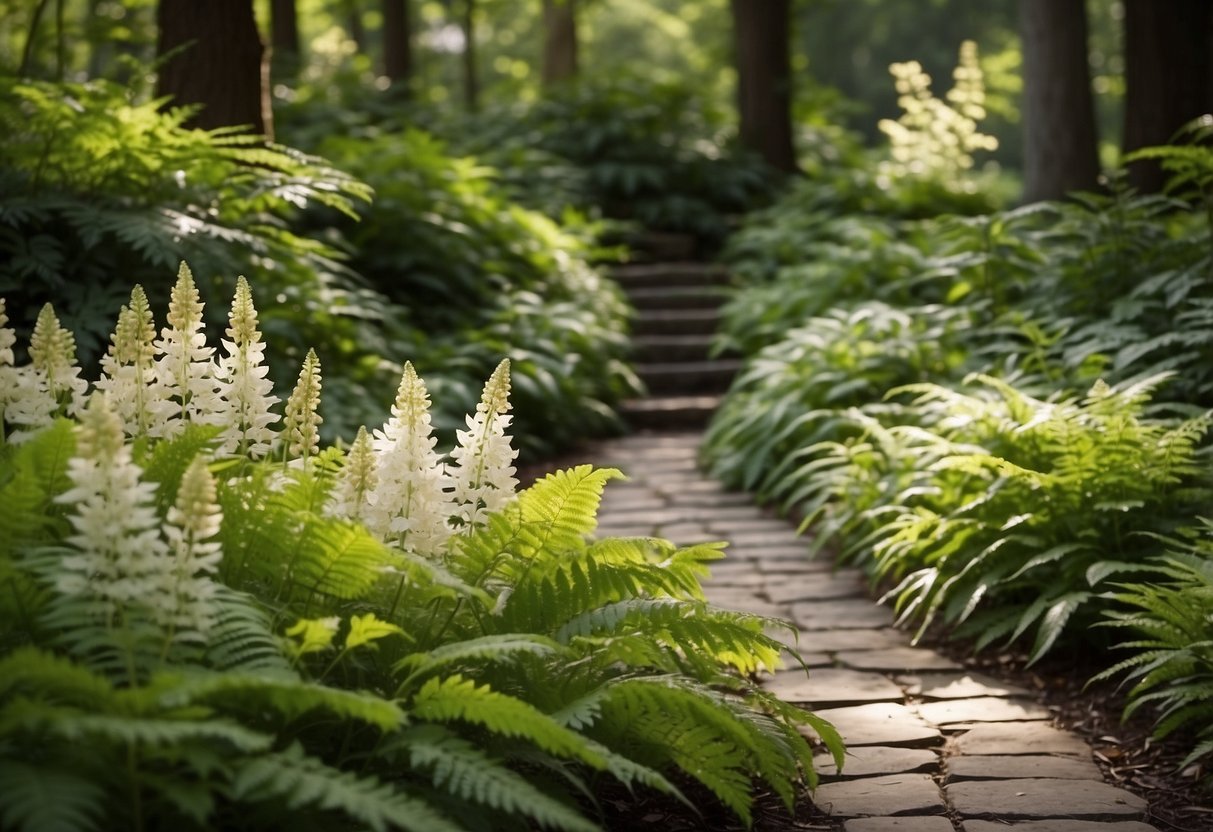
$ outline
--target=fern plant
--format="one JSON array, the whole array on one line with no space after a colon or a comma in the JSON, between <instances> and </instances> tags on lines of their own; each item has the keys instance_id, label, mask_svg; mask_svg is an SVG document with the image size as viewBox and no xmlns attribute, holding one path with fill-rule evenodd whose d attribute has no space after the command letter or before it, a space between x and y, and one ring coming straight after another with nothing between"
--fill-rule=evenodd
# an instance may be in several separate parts
<instances>
[{"instance_id":1,"label":"fern plant","mask_svg":"<svg viewBox=\"0 0 1213 832\"><path fill-rule=\"evenodd\" d=\"M1114 598L1122 607L1107 611L1104 625L1129 635L1117 647L1133 651L1133 655L1097 675L1092 681L1121 677L1130 684L1125 718L1147 707L1157 714L1155 737L1184 736L1191 750L1181 767L1206 759L1213 753L1213 565L1209 535L1213 528L1206 519L1199 526L1181 529L1182 537L1163 538L1169 552L1155 564L1158 581L1149 583L1137 581L1117 583Z\"/></svg>"},{"instance_id":2,"label":"fern plant","mask_svg":"<svg viewBox=\"0 0 1213 832\"><path fill-rule=\"evenodd\" d=\"M779 622L707 606L698 582L722 553L716 544L679 549L662 540L594 539L595 515L604 486L619 473L585 466L554 474L514 496L507 361L493 374L450 455L437 454L425 383L407 367L387 424L360 436L348 453L315 443L324 375L310 353L286 406L282 435L261 436L267 455L223 442L233 411L207 407L208 396L230 396L224 372L204 362L173 413L186 424L171 437L123 419L112 403L121 386L93 392L77 420L34 425L21 444L0 443L0 494L8 501L0 550L0 769L10 782L41 785L0 795L5 828L270 828L304 817L315 828L429 829L516 828L595 829L601 825L594 793L611 781L684 799L673 775L692 777L748 822L754 781L764 782L791 807L801 778L815 783L810 749L800 730L815 732L841 762L841 740L827 723L756 688L751 674L777 665L783 646L765 631ZM163 393L175 361L146 378L148 401ZM155 363L170 357L168 336L151 346Z\"/></svg>"}]
</instances>

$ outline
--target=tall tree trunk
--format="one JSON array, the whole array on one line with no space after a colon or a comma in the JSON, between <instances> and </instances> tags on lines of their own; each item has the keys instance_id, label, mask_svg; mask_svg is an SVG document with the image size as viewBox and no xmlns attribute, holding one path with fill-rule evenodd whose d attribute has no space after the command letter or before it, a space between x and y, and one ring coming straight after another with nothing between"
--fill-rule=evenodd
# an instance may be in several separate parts
<instances>
[{"instance_id":1,"label":"tall tree trunk","mask_svg":"<svg viewBox=\"0 0 1213 832\"><path fill-rule=\"evenodd\" d=\"M544 45L542 71L542 82L546 86L560 83L576 76L578 67L578 45L576 15L576 0L543 0Z\"/></svg>"},{"instance_id":2,"label":"tall tree trunk","mask_svg":"<svg viewBox=\"0 0 1213 832\"><path fill-rule=\"evenodd\" d=\"M1124 31L1125 35L1126 89L1123 148L1126 153L1140 148L1168 143L1181 126L1213 108L1213 68L1210 57L1211 33L1213 29L1213 2L1207 0L1125 0ZM1162 189L1164 177L1158 163L1143 161L1129 165L1129 183L1142 192L1156 192Z\"/></svg>"},{"instance_id":3,"label":"tall tree trunk","mask_svg":"<svg viewBox=\"0 0 1213 832\"><path fill-rule=\"evenodd\" d=\"M292 75L298 69L301 53L296 0L271 0L271 40L273 63Z\"/></svg>"},{"instance_id":4,"label":"tall tree trunk","mask_svg":"<svg viewBox=\"0 0 1213 832\"><path fill-rule=\"evenodd\" d=\"M792 139L789 0L731 0L735 42L741 141L777 170L796 173L798 166Z\"/></svg>"},{"instance_id":5,"label":"tall tree trunk","mask_svg":"<svg viewBox=\"0 0 1213 832\"><path fill-rule=\"evenodd\" d=\"M1019 7L1023 43L1024 77L1023 111L1025 135L1024 202L1063 198L1070 191L1095 189L1099 172L1098 154L1087 45L1088 33L1085 0L1020 0Z\"/></svg>"},{"instance_id":6,"label":"tall tree trunk","mask_svg":"<svg viewBox=\"0 0 1213 832\"><path fill-rule=\"evenodd\" d=\"M209 0L205 4L189 0L160 0L157 13L159 32L157 54L163 56L184 46L162 65L157 81L157 94L172 96L174 104L200 104L203 108L191 121L192 125L207 129L224 126L249 125L256 132L272 138L272 121L268 91L268 69L266 55L255 21L252 0Z\"/></svg>"},{"instance_id":7,"label":"tall tree trunk","mask_svg":"<svg viewBox=\"0 0 1213 832\"><path fill-rule=\"evenodd\" d=\"M465 107L470 111L474 111L478 108L479 89L477 62L475 20L476 12L475 0L464 0L463 7L462 29L464 36L463 67L463 86Z\"/></svg>"},{"instance_id":8,"label":"tall tree trunk","mask_svg":"<svg viewBox=\"0 0 1213 832\"><path fill-rule=\"evenodd\" d=\"M406 91L413 72L413 57L412 53L410 7L408 0L382 0L383 30L384 73L402 91Z\"/></svg>"}]
</instances>

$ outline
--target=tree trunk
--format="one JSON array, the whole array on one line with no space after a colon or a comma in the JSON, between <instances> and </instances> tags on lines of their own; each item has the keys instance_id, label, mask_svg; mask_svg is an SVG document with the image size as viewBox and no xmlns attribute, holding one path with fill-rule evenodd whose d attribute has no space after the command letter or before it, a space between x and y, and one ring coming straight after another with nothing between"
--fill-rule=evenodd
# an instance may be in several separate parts
<instances>
[{"instance_id":1,"label":"tree trunk","mask_svg":"<svg viewBox=\"0 0 1213 832\"><path fill-rule=\"evenodd\" d=\"M1023 42L1024 78L1023 113L1025 134L1024 187L1023 201L1028 202L1062 198L1071 191L1095 189L1098 181L1099 164L1087 45L1087 20L1084 0L1020 0L1019 9Z\"/></svg>"},{"instance_id":2,"label":"tree trunk","mask_svg":"<svg viewBox=\"0 0 1213 832\"><path fill-rule=\"evenodd\" d=\"M272 55L274 62L292 74L298 69L301 53L296 0L271 0L271 37Z\"/></svg>"},{"instance_id":3,"label":"tree trunk","mask_svg":"<svg viewBox=\"0 0 1213 832\"><path fill-rule=\"evenodd\" d=\"M758 153L772 167L785 172L798 172L798 166L792 139L789 0L731 0L738 78L738 102L740 121L740 136L742 144Z\"/></svg>"},{"instance_id":4,"label":"tree trunk","mask_svg":"<svg viewBox=\"0 0 1213 832\"><path fill-rule=\"evenodd\" d=\"M479 93L479 83L477 71L476 37L475 24L476 7L475 0L464 0L463 7L462 29L464 36L463 66L464 70L463 81L465 106L470 111L475 111L478 105Z\"/></svg>"},{"instance_id":5,"label":"tree trunk","mask_svg":"<svg viewBox=\"0 0 1213 832\"><path fill-rule=\"evenodd\" d=\"M383 28L384 70L386 76L392 80L394 87L398 85L401 91L406 91L413 72L410 10L408 0L382 0Z\"/></svg>"},{"instance_id":6,"label":"tree trunk","mask_svg":"<svg viewBox=\"0 0 1213 832\"><path fill-rule=\"evenodd\" d=\"M184 46L161 66L157 84L157 95L171 95L175 105L197 104L203 107L190 122L192 126L208 129L225 126L248 125L254 131L272 139L272 121L268 89L268 65L254 17L252 0L209 0L205 4L189 0L160 0L157 15L159 34L157 53L161 57Z\"/></svg>"},{"instance_id":7,"label":"tree trunk","mask_svg":"<svg viewBox=\"0 0 1213 832\"><path fill-rule=\"evenodd\" d=\"M578 45L576 19L576 0L543 0L544 45L542 71L542 81L545 86L550 86L576 77L578 65Z\"/></svg>"},{"instance_id":8,"label":"tree trunk","mask_svg":"<svg viewBox=\"0 0 1213 832\"><path fill-rule=\"evenodd\" d=\"M1168 144L1183 125L1213 108L1213 68L1210 57L1210 43L1213 30L1213 2L1209 0L1125 0L1124 32L1125 36L1126 88L1123 148L1126 153L1144 147ZM1164 183L1163 172L1155 161L1140 161L1128 166L1129 183L1142 192L1160 192Z\"/></svg>"}]
</instances>

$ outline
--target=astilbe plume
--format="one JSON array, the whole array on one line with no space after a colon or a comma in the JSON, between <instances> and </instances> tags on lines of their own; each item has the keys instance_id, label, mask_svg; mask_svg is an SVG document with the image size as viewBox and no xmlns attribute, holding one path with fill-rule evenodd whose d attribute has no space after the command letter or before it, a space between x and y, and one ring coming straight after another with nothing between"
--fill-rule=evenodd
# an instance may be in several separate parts
<instances>
[{"instance_id":1,"label":"astilbe plume","mask_svg":"<svg viewBox=\"0 0 1213 832\"><path fill-rule=\"evenodd\" d=\"M161 330L161 338L155 342L155 348L162 353L156 364L157 381L162 397L173 404L172 411L152 427L152 435L169 438L179 434L188 423L215 424L222 404L218 397L218 388L211 359L214 349L207 346L203 326L203 305L189 267L183 262L180 267L177 280L171 292L167 326Z\"/></svg>"},{"instance_id":2,"label":"astilbe plume","mask_svg":"<svg viewBox=\"0 0 1213 832\"><path fill-rule=\"evenodd\" d=\"M440 555L451 535L448 520L452 510L446 492L449 481L439 455L434 449L436 442L429 412L430 400L425 386L410 362L406 362L389 421L374 433L374 446L378 462L378 481L372 493L365 517L367 527L383 539L401 545L404 549L428 556Z\"/></svg>"},{"instance_id":3,"label":"astilbe plume","mask_svg":"<svg viewBox=\"0 0 1213 832\"><path fill-rule=\"evenodd\" d=\"M483 524L486 513L498 511L513 497L517 481L512 463L518 452L512 448L505 430L509 424L510 363L505 358L493 372L486 384L475 414L467 416L468 431L457 431L457 446L451 451L454 512L456 523L467 528Z\"/></svg>"},{"instance_id":4,"label":"astilbe plume","mask_svg":"<svg viewBox=\"0 0 1213 832\"><path fill-rule=\"evenodd\" d=\"M76 362L76 347L74 334L62 326L51 304L46 303L40 311L30 341L29 352L32 366L45 379L48 391L55 400L58 412L74 414L82 402L88 385L86 381L80 377L81 369Z\"/></svg>"},{"instance_id":5,"label":"astilbe plume","mask_svg":"<svg viewBox=\"0 0 1213 832\"><path fill-rule=\"evenodd\" d=\"M336 515L365 523L374 499L378 478L377 465L371 437L363 425L351 446L334 494L332 510Z\"/></svg>"},{"instance_id":6,"label":"astilbe plume","mask_svg":"<svg viewBox=\"0 0 1213 832\"><path fill-rule=\"evenodd\" d=\"M121 309L107 354L101 358L102 374L96 385L97 389L106 391L111 405L123 420L125 432L131 436L147 436L154 425L159 424L174 407L160 395L162 389L156 382L156 359L158 352L154 344L155 334L154 319L145 293L141 285L136 285L132 291L129 305L124 305Z\"/></svg>"},{"instance_id":7,"label":"astilbe plume","mask_svg":"<svg viewBox=\"0 0 1213 832\"><path fill-rule=\"evenodd\" d=\"M0 427L11 425L15 430L6 438L13 443L19 443L30 437L40 429L51 424L58 406L56 399L51 393L44 373L31 365L17 367L12 347L16 342L15 330L6 326L8 322L5 299L0 298Z\"/></svg>"},{"instance_id":8,"label":"astilbe plume","mask_svg":"<svg viewBox=\"0 0 1213 832\"><path fill-rule=\"evenodd\" d=\"M219 383L220 421L225 427L220 439L220 452L260 458L271 453L277 434L269 427L279 419L270 409L279 399L271 394L273 386L264 357L265 347L258 326L257 314L248 282L242 275L238 280L226 330L227 338L221 341L225 353L215 366L215 377Z\"/></svg>"},{"instance_id":9,"label":"astilbe plume","mask_svg":"<svg viewBox=\"0 0 1213 832\"><path fill-rule=\"evenodd\" d=\"M169 510L164 533L169 545L168 568L161 573L162 582L147 600L158 623L180 640L202 640L214 622L216 585L210 576L217 572L222 556L221 545L212 539L220 530L222 515L217 500L215 481L203 457L198 455L183 474L174 506Z\"/></svg>"},{"instance_id":10,"label":"astilbe plume","mask_svg":"<svg viewBox=\"0 0 1213 832\"><path fill-rule=\"evenodd\" d=\"M322 389L321 365L314 349L309 349L302 366L296 384L285 405L284 436L285 447L284 459L299 458L305 468L310 457L319 451L319 426L323 421L318 412Z\"/></svg>"},{"instance_id":11,"label":"astilbe plume","mask_svg":"<svg viewBox=\"0 0 1213 832\"><path fill-rule=\"evenodd\" d=\"M140 480L142 471L132 460L131 448L126 445L122 421L110 404L107 392L94 393L79 419L76 454L67 463L71 487L55 501L72 507L68 518L74 532L66 540L77 552L61 559L54 588L64 596L89 598L100 602L103 613L112 618L132 605L145 603L162 589L165 566L170 563L154 505L155 485Z\"/></svg>"}]
</instances>

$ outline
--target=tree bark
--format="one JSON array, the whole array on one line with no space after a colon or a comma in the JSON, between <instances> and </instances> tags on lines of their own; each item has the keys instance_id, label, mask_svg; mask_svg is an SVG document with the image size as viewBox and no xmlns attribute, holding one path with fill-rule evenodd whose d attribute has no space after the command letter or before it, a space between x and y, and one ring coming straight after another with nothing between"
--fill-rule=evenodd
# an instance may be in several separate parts
<instances>
[{"instance_id":1,"label":"tree bark","mask_svg":"<svg viewBox=\"0 0 1213 832\"><path fill-rule=\"evenodd\" d=\"M1024 78L1023 111L1025 136L1024 183L1024 202L1063 198L1070 191L1095 189L1098 181L1099 167L1093 102L1088 59L1088 27L1084 0L1020 0L1019 9L1023 42Z\"/></svg>"},{"instance_id":2,"label":"tree bark","mask_svg":"<svg viewBox=\"0 0 1213 832\"><path fill-rule=\"evenodd\" d=\"M207 129L226 126L249 125L253 131L272 139L272 120L268 90L268 63L254 17L252 0L209 0L205 4L189 0L160 0L157 13L159 33L157 55L162 56L179 49L161 67L157 83L157 95L171 96L175 105L197 104L203 107L190 121L190 125Z\"/></svg>"},{"instance_id":3,"label":"tree bark","mask_svg":"<svg viewBox=\"0 0 1213 832\"><path fill-rule=\"evenodd\" d=\"M271 0L271 43L274 62L293 71L298 68L301 52L296 0Z\"/></svg>"},{"instance_id":4,"label":"tree bark","mask_svg":"<svg viewBox=\"0 0 1213 832\"><path fill-rule=\"evenodd\" d=\"M1213 108L1213 62L1209 56L1213 31L1213 0L1125 0L1124 32L1125 36L1126 88L1123 150L1127 153L1137 149L1169 143L1183 125ZM1164 184L1164 175L1158 164L1152 161L1139 161L1128 166L1129 183L1141 192L1159 192Z\"/></svg>"},{"instance_id":5,"label":"tree bark","mask_svg":"<svg viewBox=\"0 0 1213 832\"><path fill-rule=\"evenodd\" d=\"M383 28L384 70L386 76L391 79L394 85L399 85L401 90L407 91L407 86L413 74L413 57L412 53L410 9L408 0L382 0Z\"/></svg>"},{"instance_id":6,"label":"tree bark","mask_svg":"<svg viewBox=\"0 0 1213 832\"><path fill-rule=\"evenodd\" d=\"M576 0L543 0L544 45L542 69L542 83L546 86L558 84L576 76L578 67L578 45L576 15Z\"/></svg>"},{"instance_id":7,"label":"tree bark","mask_svg":"<svg viewBox=\"0 0 1213 832\"><path fill-rule=\"evenodd\" d=\"M758 153L767 163L778 170L791 173L799 170L793 145L791 113L790 28L790 0L731 0L738 79L738 105L740 120L740 136L742 144Z\"/></svg>"},{"instance_id":8,"label":"tree bark","mask_svg":"<svg viewBox=\"0 0 1213 832\"><path fill-rule=\"evenodd\" d=\"M348 34L354 42L358 52L365 54L367 46L366 32L362 20L361 11L358 0L342 0L341 4L346 18Z\"/></svg>"},{"instance_id":9,"label":"tree bark","mask_svg":"<svg viewBox=\"0 0 1213 832\"><path fill-rule=\"evenodd\" d=\"M475 25L476 7L475 0L463 0L463 15L461 23L464 37L463 66L463 81L464 101L466 108L470 111L474 111L478 108L479 90L479 84L477 64L476 37Z\"/></svg>"}]
</instances>

